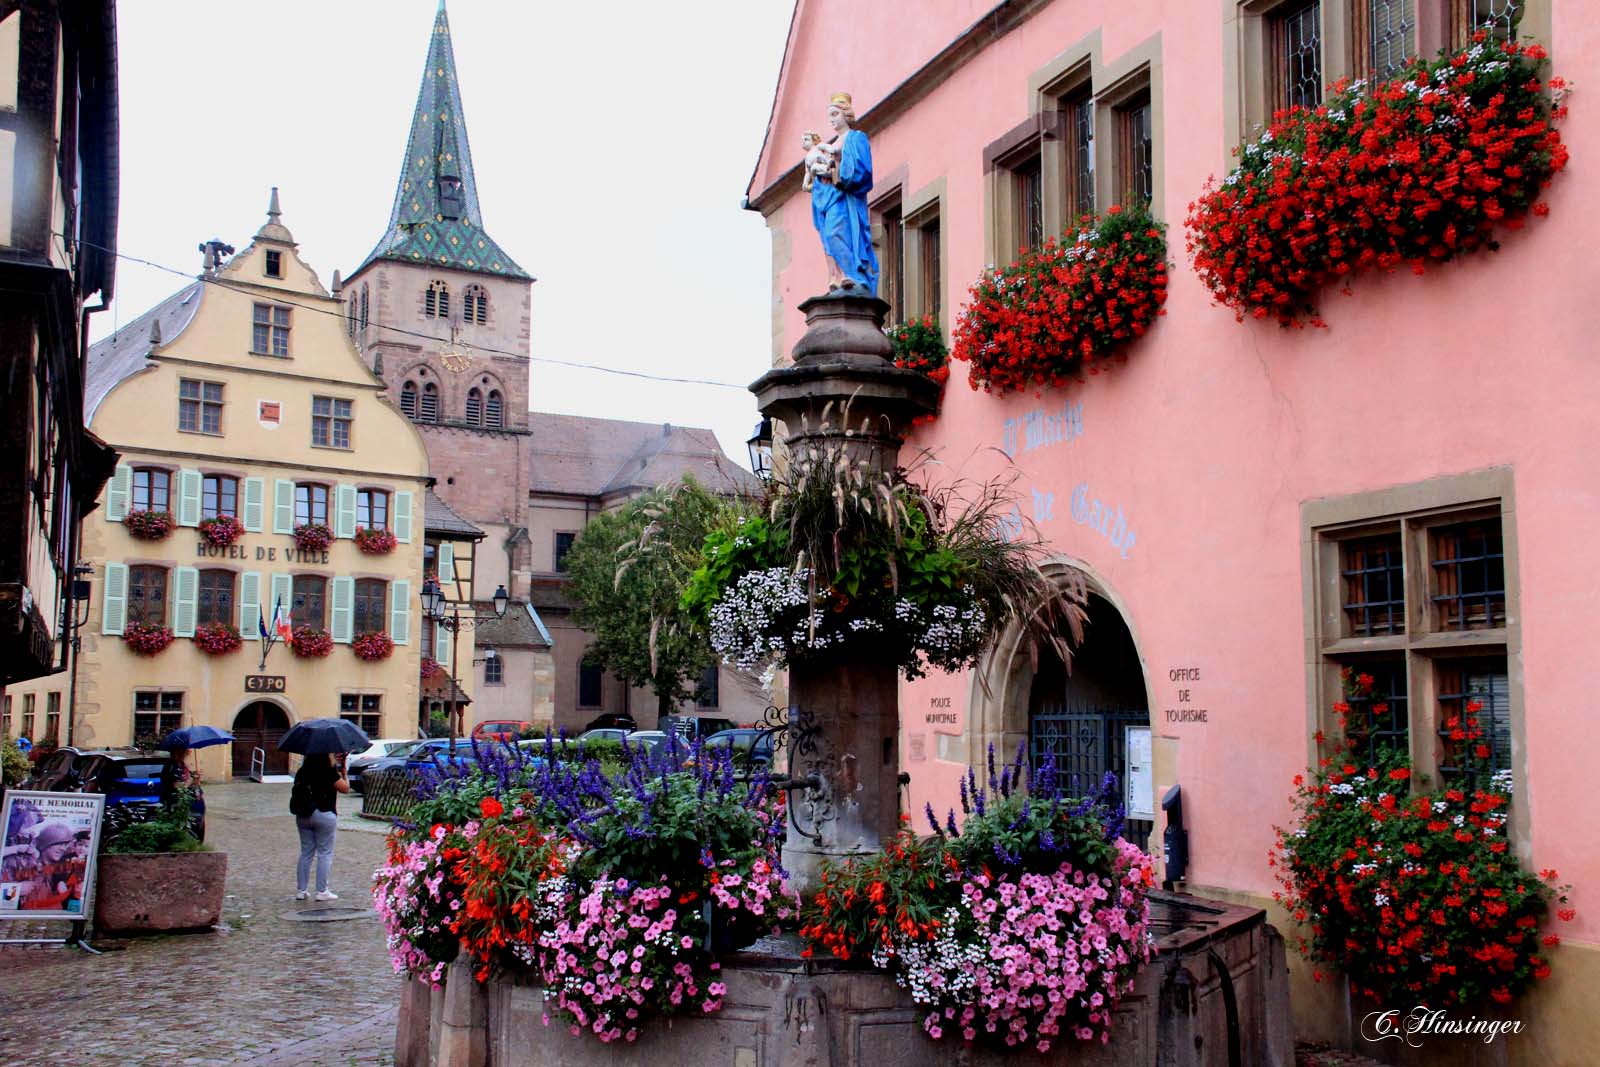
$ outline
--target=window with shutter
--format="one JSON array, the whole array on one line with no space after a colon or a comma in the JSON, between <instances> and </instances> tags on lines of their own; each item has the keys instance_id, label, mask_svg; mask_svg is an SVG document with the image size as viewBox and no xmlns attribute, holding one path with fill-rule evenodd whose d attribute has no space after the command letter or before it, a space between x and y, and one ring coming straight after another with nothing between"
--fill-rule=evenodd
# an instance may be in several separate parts
<instances>
[{"instance_id":1,"label":"window with shutter","mask_svg":"<svg viewBox=\"0 0 1600 1067\"><path fill-rule=\"evenodd\" d=\"M438 389L435 383L429 382L423 386L418 408L417 421L427 423L434 423L438 421L439 409L439 396Z\"/></svg>"},{"instance_id":2,"label":"window with shutter","mask_svg":"<svg viewBox=\"0 0 1600 1067\"><path fill-rule=\"evenodd\" d=\"M106 563L104 570L102 584L102 634L119 635L125 631L127 620L127 597L129 581L129 567L120 563Z\"/></svg>"},{"instance_id":3,"label":"window with shutter","mask_svg":"<svg viewBox=\"0 0 1600 1067\"><path fill-rule=\"evenodd\" d=\"M192 567L177 567L174 571L172 629L174 637L192 637L195 632L199 592L199 571Z\"/></svg>"},{"instance_id":4,"label":"window with shutter","mask_svg":"<svg viewBox=\"0 0 1600 1067\"><path fill-rule=\"evenodd\" d=\"M327 629L325 606L327 580L319 576L307 575L295 575L293 579L291 612L291 620L294 627L307 627L320 630Z\"/></svg>"},{"instance_id":5,"label":"window with shutter","mask_svg":"<svg viewBox=\"0 0 1600 1067\"><path fill-rule=\"evenodd\" d=\"M405 645L409 643L410 620L410 580L398 579L393 582L391 588L389 623L389 635L396 645Z\"/></svg>"},{"instance_id":6,"label":"window with shutter","mask_svg":"<svg viewBox=\"0 0 1600 1067\"><path fill-rule=\"evenodd\" d=\"M503 401L501 393L497 390L491 390L486 400L484 424L491 428L501 428L503 424Z\"/></svg>"},{"instance_id":7,"label":"window with shutter","mask_svg":"<svg viewBox=\"0 0 1600 1067\"><path fill-rule=\"evenodd\" d=\"M126 575L126 622L160 626L167 624L167 569L161 566L139 565L123 568Z\"/></svg>"},{"instance_id":8,"label":"window with shutter","mask_svg":"<svg viewBox=\"0 0 1600 1067\"><path fill-rule=\"evenodd\" d=\"M235 575L233 571L218 569L206 569L199 572L196 620L198 625L213 624L233 625L233 616Z\"/></svg>"},{"instance_id":9,"label":"window with shutter","mask_svg":"<svg viewBox=\"0 0 1600 1067\"><path fill-rule=\"evenodd\" d=\"M474 425L481 424L483 417L483 397L481 392L476 386L468 390L465 406L465 417L467 422Z\"/></svg>"},{"instance_id":10,"label":"window with shutter","mask_svg":"<svg viewBox=\"0 0 1600 1067\"><path fill-rule=\"evenodd\" d=\"M347 576L340 576L332 579L330 586L330 633L334 641L340 643L349 643L353 636L354 579Z\"/></svg>"},{"instance_id":11,"label":"window with shutter","mask_svg":"<svg viewBox=\"0 0 1600 1067\"><path fill-rule=\"evenodd\" d=\"M247 640L259 640L259 630L262 622L261 591L261 572L250 571L241 574L239 588L237 625L242 637Z\"/></svg>"},{"instance_id":12,"label":"window with shutter","mask_svg":"<svg viewBox=\"0 0 1600 1067\"><path fill-rule=\"evenodd\" d=\"M410 543L412 538L413 506L414 494L407 491L401 491L394 495L394 523L393 530L398 543Z\"/></svg>"},{"instance_id":13,"label":"window with shutter","mask_svg":"<svg viewBox=\"0 0 1600 1067\"><path fill-rule=\"evenodd\" d=\"M400 407L403 414L414 421L418 418L418 394L415 382L407 380L403 385L400 396Z\"/></svg>"}]
</instances>

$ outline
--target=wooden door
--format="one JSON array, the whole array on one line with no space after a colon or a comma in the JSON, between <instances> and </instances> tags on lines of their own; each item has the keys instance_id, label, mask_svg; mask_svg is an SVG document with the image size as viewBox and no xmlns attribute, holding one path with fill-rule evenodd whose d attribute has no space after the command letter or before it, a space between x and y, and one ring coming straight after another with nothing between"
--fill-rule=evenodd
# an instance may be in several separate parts
<instances>
[{"instance_id":1,"label":"wooden door","mask_svg":"<svg viewBox=\"0 0 1600 1067\"><path fill-rule=\"evenodd\" d=\"M265 752L265 773L276 775L287 774L289 769L289 754L279 751L277 744L290 725L287 715L281 707L269 701L258 701L243 708L236 716L232 729L235 738L232 747L232 774L236 777L249 776L252 751L259 747Z\"/></svg>"}]
</instances>

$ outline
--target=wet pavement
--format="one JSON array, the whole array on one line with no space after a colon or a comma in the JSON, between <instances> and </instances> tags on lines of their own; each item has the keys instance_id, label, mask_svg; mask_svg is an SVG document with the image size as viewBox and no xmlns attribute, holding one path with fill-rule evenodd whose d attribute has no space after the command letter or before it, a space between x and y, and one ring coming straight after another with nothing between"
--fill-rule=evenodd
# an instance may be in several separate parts
<instances>
[{"instance_id":1,"label":"wet pavement","mask_svg":"<svg viewBox=\"0 0 1600 1067\"><path fill-rule=\"evenodd\" d=\"M383 826L356 817L357 798L343 798L330 887L341 896L335 906L293 901L298 838L288 807L289 785L236 784L207 785L208 841L230 857L222 927L217 932L93 942L103 956L54 947L0 946L0 1067L291 1067L386 1067L391 1064L395 1014L401 985L389 966L382 929L371 909L369 877L384 855ZM0 928L0 938L64 934L68 926L10 923ZM354 916L340 921L299 921L333 906Z\"/></svg>"}]
</instances>

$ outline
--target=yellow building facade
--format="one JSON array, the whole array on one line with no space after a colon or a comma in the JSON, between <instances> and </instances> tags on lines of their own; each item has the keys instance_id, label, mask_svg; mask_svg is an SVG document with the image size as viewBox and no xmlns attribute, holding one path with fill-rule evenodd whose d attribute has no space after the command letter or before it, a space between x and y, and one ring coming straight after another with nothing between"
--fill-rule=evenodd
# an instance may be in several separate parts
<instances>
[{"instance_id":1,"label":"yellow building facade","mask_svg":"<svg viewBox=\"0 0 1600 1067\"><path fill-rule=\"evenodd\" d=\"M203 777L249 774L253 754L268 774L289 770L274 742L293 722L344 715L374 736L416 736L423 648L420 591L424 560L428 463L423 442L412 424L383 399L384 384L362 362L346 329L341 304L297 253L293 237L280 220L275 189L267 222L244 251L211 250L203 277L91 349L85 397L90 428L122 454L116 473L83 528L82 556L94 567L92 594L82 626L75 698L67 701L63 674L11 688L13 731L23 732L22 705L68 705L57 743L84 748L150 744L178 726L207 724L233 731L237 741L194 753ZM280 618L291 638L278 639Z\"/></svg>"}]
</instances>

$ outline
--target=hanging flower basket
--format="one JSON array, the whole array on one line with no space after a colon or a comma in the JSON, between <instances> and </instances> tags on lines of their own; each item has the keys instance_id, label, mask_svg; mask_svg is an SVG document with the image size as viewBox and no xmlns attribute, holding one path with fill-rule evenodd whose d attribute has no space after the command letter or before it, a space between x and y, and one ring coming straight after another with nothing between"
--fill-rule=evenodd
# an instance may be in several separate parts
<instances>
[{"instance_id":1,"label":"hanging flower basket","mask_svg":"<svg viewBox=\"0 0 1600 1067\"><path fill-rule=\"evenodd\" d=\"M311 523L298 525L293 528L293 535L297 548L303 551L321 551L327 549L334 539L333 531L324 524Z\"/></svg>"},{"instance_id":2,"label":"hanging flower basket","mask_svg":"<svg viewBox=\"0 0 1600 1067\"><path fill-rule=\"evenodd\" d=\"M394 534L388 530L363 527L358 527L353 538L360 552L371 555L385 555L391 553L397 545L397 540Z\"/></svg>"},{"instance_id":3,"label":"hanging flower basket","mask_svg":"<svg viewBox=\"0 0 1600 1067\"><path fill-rule=\"evenodd\" d=\"M176 524L171 511L162 511L131 511L124 518L124 526L132 537L147 541L161 541L171 534Z\"/></svg>"},{"instance_id":4,"label":"hanging flower basket","mask_svg":"<svg viewBox=\"0 0 1600 1067\"><path fill-rule=\"evenodd\" d=\"M173 641L173 632L167 627L155 624L133 623L125 627L123 636L126 643L136 654L148 656L154 656L166 649Z\"/></svg>"},{"instance_id":5,"label":"hanging flower basket","mask_svg":"<svg viewBox=\"0 0 1600 1067\"><path fill-rule=\"evenodd\" d=\"M325 631L310 627L295 627L292 631L289 643L296 656L303 658L323 658L331 653L333 646L332 637Z\"/></svg>"},{"instance_id":6,"label":"hanging flower basket","mask_svg":"<svg viewBox=\"0 0 1600 1067\"><path fill-rule=\"evenodd\" d=\"M952 358L970 362L970 387L999 394L1058 386L1083 373L1095 374L1108 358L1122 358L1124 346L1144 333L1163 310L1168 284L1167 249L1163 225L1153 220L1147 209L1112 206L1101 219L1085 218L1078 228L1029 251L1007 268L986 271L973 286L955 330Z\"/></svg>"},{"instance_id":7,"label":"hanging flower basket","mask_svg":"<svg viewBox=\"0 0 1600 1067\"><path fill-rule=\"evenodd\" d=\"M919 319L908 320L885 330L894 348L894 366L918 371L942 387L949 378L949 355L939 323L927 315ZM935 414L916 416L912 421L913 426L934 421Z\"/></svg>"},{"instance_id":8,"label":"hanging flower basket","mask_svg":"<svg viewBox=\"0 0 1600 1067\"><path fill-rule=\"evenodd\" d=\"M193 639L195 644L204 652L210 655L222 655L233 652L241 647L242 641L239 630L234 626L223 623L207 623L197 627Z\"/></svg>"},{"instance_id":9,"label":"hanging flower basket","mask_svg":"<svg viewBox=\"0 0 1600 1067\"><path fill-rule=\"evenodd\" d=\"M244 527L237 518L225 515L201 520L198 528L205 541L213 546L224 547L234 544L244 533Z\"/></svg>"},{"instance_id":10,"label":"hanging flower basket","mask_svg":"<svg viewBox=\"0 0 1600 1067\"><path fill-rule=\"evenodd\" d=\"M1365 270L1391 271L1406 263L1416 272L1464 253L1497 248L1496 227L1521 228L1527 214L1546 215L1541 193L1569 157L1553 123L1566 115L1562 79L1539 80L1543 48L1514 41L1496 44L1479 31L1470 48L1429 61L1420 59L1386 82L1338 83L1322 107L1281 112L1268 130L1241 151L1241 164L1218 184L1209 180L1186 217L1187 247L1197 273L1218 302L1234 310L1236 317L1274 318L1282 326L1324 325L1315 306L1320 290Z\"/></svg>"},{"instance_id":11,"label":"hanging flower basket","mask_svg":"<svg viewBox=\"0 0 1600 1067\"><path fill-rule=\"evenodd\" d=\"M352 650L360 660L371 662L387 659L392 653L395 646L393 640L384 632L369 632L357 636L352 642Z\"/></svg>"}]
</instances>

